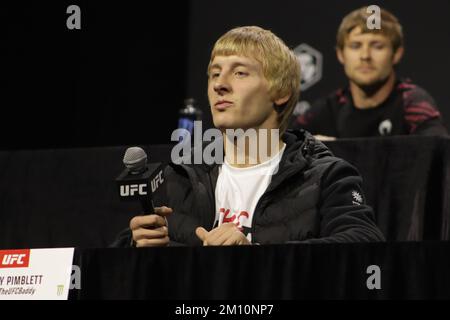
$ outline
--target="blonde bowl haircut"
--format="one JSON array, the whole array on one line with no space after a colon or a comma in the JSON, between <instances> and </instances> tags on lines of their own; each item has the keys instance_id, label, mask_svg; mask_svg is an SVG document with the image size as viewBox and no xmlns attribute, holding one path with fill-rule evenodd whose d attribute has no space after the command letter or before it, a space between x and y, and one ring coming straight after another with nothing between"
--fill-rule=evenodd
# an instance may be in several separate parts
<instances>
[{"instance_id":1,"label":"blonde bowl haircut","mask_svg":"<svg viewBox=\"0 0 450 320\"><path fill-rule=\"evenodd\" d=\"M360 27L363 33L376 33L384 35L390 39L394 54L398 48L403 47L404 43L404 39L402 27L397 18L391 13L381 7L380 13L381 19L381 28L372 30L367 28L367 20L373 13L367 13L367 6L354 10L344 17L338 29L337 36L337 49L343 50L347 38L350 32L356 27Z\"/></svg>"},{"instance_id":2,"label":"blonde bowl haircut","mask_svg":"<svg viewBox=\"0 0 450 320\"><path fill-rule=\"evenodd\" d=\"M217 56L228 56L233 55L242 56L255 59L262 65L263 73L269 84L269 92L273 101L290 95L288 101L282 105L274 107L278 114L278 119L280 134L284 133L288 126L290 117L299 98L300 92L300 65L298 60L294 53L289 49L283 41L270 31L256 26L245 26L232 29L219 38L215 44L212 51L210 62L208 66L208 75L212 61Z\"/></svg>"}]
</instances>

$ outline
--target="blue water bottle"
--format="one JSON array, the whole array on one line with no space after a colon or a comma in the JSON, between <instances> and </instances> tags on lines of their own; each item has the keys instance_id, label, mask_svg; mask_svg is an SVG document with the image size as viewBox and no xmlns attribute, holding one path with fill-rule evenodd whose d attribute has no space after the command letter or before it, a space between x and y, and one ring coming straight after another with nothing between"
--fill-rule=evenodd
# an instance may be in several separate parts
<instances>
[{"instance_id":1,"label":"blue water bottle","mask_svg":"<svg viewBox=\"0 0 450 320\"><path fill-rule=\"evenodd\" d=\"M179 113L178 128L181 129L185 129L189 132L191 136L193 135L194 125L194 121L200 121L202 114L201 110L196 106L196 102L193 98L189 98L184 100L184 107L180 109Z\"/></svg>"}]
</instances>

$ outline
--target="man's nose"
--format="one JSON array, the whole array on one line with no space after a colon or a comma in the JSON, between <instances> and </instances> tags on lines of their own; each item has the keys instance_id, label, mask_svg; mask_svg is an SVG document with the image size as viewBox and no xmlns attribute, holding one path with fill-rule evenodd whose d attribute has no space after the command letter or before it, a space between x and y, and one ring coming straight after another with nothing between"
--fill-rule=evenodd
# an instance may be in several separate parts
<instances>
[{"instance_id":1,"label":"man's nose","mask_svg":"<svg viewBox=\"0 0 450 320\"><path fill-rule=\"evenodd\" d=\"M225 75L220 75L216 80L216 81L214 84L214 91L218 93L219 94L230 92L231 88L231 87Z\"/></svg>"},{"instance_id":2,"label":"man's nose","mask_svg":"<svg viewBox=\"0 0 450 320\"><path fill-rule=\"evenodd\" d=\"M361 60L370 60L371 56L370 49L368 46L362 46L362 47L360 51L360 56Z\"/></svg>"}]
</instances>

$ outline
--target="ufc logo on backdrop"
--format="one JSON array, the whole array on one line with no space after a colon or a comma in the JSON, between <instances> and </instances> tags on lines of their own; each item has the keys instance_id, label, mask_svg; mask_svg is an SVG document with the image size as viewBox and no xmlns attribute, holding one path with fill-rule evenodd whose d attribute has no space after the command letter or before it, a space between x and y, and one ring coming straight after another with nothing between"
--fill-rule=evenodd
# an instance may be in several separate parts
<instances>
[{"instance_id":1,"label":"ufc logo on backdrop","mask_svg":"<svg viewBox=\"0 0 450 320\"><path fill-rule=\"evenodd\" d=\"M134 184L130 185L121 185L120 188L120 195L124 197L129 196L134 196L136 193L140 195L147 195L147 190L146 192L147 185L145 184Z\"/></svg>"},{"instance_id":2,"label":"ufc logo on backdrop","mask_svg":"<svg viewBox=\"0 0 450 320\"><path fill-rule=\"evenodd\" d=\"M28 249L24 249L26 250L10 250L0 251L0 268L13 268L28 267L29 263L30 250Z\"/></svg>"}]
</instances>

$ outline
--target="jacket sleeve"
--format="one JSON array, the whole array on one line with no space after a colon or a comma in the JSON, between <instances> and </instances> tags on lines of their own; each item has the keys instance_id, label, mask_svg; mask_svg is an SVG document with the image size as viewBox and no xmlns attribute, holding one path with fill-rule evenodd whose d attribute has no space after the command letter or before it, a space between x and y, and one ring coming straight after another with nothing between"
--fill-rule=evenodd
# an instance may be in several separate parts
<instances>
[{"instance_id":1,"label":"jacket sleeve","mask_svg":"<svg viewBox=\"0 0 450 320\"><path fill-rule=\"evenodd\" d=\"M444 124L443 123L441 118L437 118L433 119L430 119L421 123L417 128L414 133L414 134L427 136L448 136L448 132Z\"/></svg>"},{"instance_id":2,"label":"jacket sleeve","mask_svg":"<svg viewBox=\"0 0 450 320\"><path fill-rule=\"evenodd\" d=\"M132 247L133 243L132 240L132 236L130 228L126 228L121 231L116 237L114 241L114 242L109 245L110 248L123 248Z\"/></svg>"},{"instance_id":3,"label":"jacket sleeve","mask_svg":"<svg viewBox=\"0 0 450 320\"><path fill-rule=\"evenodd\" d=\"M194 230L201 225L198 210L196 210L195 201L195 197L190 180L186 173L177 167L168 166L165 171L166 187L166 200L167 206L173 209L173 213L167 217L168 222L169 236L171 240L179 244L194 245L201 245L201 241L197 237Z\"/></svg>"},{"instance_id":4,"label":"jacket sleeve","mask_svg":"<svg viewBox=\"0 0 450 320\"><path fill-rule=\"evenodd\" d=\"M447 130L443 122L442 116L433 98L423 89L415 85L412 89L408 90L403 93L404 99L404 117L410 134L423 135L430 135L447 136L448 134Z\"/></svg>"},{"instance_id":5,"label":"jacket sleeve","mask_svg":"<svg viewBox=\"0 0 450 320\"><path fill-rule=\"evenodd\" d=\"M362 180L359 174L355 168L343 160L338 160L332 164L326 173L322 176L322 190L319 204L320 226L320 234L319 238L306 240L305 243L357 242L372 242L385 241L383 234L374 222L374 215L371 207L365 204L364 195L361 186Z\"/></svg>"}]
</instances>

